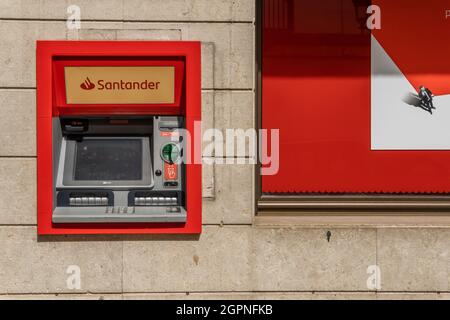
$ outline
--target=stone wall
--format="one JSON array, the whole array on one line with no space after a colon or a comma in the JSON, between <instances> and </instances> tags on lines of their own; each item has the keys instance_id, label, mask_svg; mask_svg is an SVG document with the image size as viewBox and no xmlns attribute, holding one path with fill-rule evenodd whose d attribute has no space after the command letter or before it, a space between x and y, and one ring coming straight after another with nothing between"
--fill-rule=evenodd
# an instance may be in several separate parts
<instances>
[{"instance_id":1,"label":"stone wall","mask_svg":"<svg viewBox=\"0 0 450 320\"><path fill-rule=\"evenodd\" d=\"M78 236L36 237L35 59L35 41L39 39L202 40L203 128L250 128L254 126L254 112L255 0L86 0L71 1L57 0L0 0L0 190L0 298L64 298L155 299L178 298L203 299L300 298L305 299L450 298L450 229L443 228L353 227L344 228L331 225L327 228L310 226L261 227L253 225L253 169L251 165L226 165L204 166L203 189L203 232L199 238L188 236ZM81 7L81 30L75 31L66 29L67 7L70 3ZM81 289L70 289L67 285L67 268L72 265L80 266ZM367 268L376 265L381 269L381 290L367 287L368 277ZM329 229L332 235L328 242L326 234Z\"/></svg>"}]
</instances>

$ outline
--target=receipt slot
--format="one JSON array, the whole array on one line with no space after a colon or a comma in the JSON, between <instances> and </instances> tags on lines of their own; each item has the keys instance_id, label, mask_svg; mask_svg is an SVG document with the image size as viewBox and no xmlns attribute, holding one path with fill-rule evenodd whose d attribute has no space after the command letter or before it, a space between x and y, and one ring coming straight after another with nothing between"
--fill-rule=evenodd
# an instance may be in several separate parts
<instances>
[{"instance_id":1,"label":"receipt slot","mask_svg":"<svg viewBox=\"0 0 450 320\"><path fill-rule=\"evenodd\" d=\"M122 234L157 233L201 233L201 170L200 137L201 103L200 42L108 41L37 41L37 192L38 234Z\"/></svg>"}]
</instances>

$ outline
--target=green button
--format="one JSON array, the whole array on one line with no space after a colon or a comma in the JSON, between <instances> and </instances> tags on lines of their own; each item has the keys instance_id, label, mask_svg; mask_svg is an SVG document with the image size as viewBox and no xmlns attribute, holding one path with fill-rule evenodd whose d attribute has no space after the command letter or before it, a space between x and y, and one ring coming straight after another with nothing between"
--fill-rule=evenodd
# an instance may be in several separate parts
<instances>
[{"instance_id":1,"label":"green button","mask_svg":"<svg viewBox=\"0 0 450 320\"><path fill-rule=\"evenodd\" d=\"M171 164L175 162L179 159L180 151L177 145L173 144L174 143L171 143L164 145L161 151L161 156L164 161Z\"/></svg>"}]
</instances>

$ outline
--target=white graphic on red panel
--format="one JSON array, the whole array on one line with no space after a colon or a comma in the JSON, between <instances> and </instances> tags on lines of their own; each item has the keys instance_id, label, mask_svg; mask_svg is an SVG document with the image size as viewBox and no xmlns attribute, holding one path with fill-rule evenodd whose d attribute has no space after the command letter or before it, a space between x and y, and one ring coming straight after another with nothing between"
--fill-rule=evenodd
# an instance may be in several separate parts
<instances>
[{"instance_id":1,"label":"white graphic on red panel","mask_svg":"<svg viewBox=\"0 0 450 320\"><path fill-rule=\"evenodd\" d=\"M371 111L371 150L450 150L450 128L448 124L450 120L450 95L443 94L439 95L435 94L434 88L422 85L425 89L416 89L398 67L374 37L372 37L372 46ZM425 90L426 94L420 92Z\"/></svg>"},{"instance_id":2,"label":"white graphic on red panel","mask_svg":"<svg viewBox=\"0 0 450 320\"><path fill-rule=\"evenodd\" d=\"M176 180L177 178L177 165L175 164L171 164L165 163L164 166L164 176L165 180Z\"/></svg>"},{"instance_id":3,"label":"white graphic on red panel","mask_svg":"<svg viewBox=\"0 0 450 320\"><path fill-rule=\"evenodd\" d=\"M176 174L175 170L173 166L172 166L168 168L168 175L169 179L174 179L176 175Z\"/></svg>"},{"instance_id":4,"label":"white graphic on red panel","mask_svg":"<svg viewBox=\"0 0 450 320\"><path fill-rule=\"evenodd\" d=\"M427 10L428 14L423 15L423 4L404 0L393 1L387 0L373 0L372 3L381 7L383 23L382 29L373 31L371 43L371 150L450 150L450 77L450 65L447 60L450 55L450 42L448 38L450 26L440 13L449 0L435 0L429 3ZM408 6L408 15L403 11Z\"/></svg>"}]
</instances>

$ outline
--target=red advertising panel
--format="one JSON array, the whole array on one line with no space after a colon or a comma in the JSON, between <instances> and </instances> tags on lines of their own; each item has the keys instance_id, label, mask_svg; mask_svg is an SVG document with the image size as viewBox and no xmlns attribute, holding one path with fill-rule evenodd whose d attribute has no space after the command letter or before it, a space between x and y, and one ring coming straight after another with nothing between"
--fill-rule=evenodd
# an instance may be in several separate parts
<instances>
[{"instance_id":1,"label":"red advertising panel","mask_svg":"<svg viewBox=\"0 0 450 320\"><path fill-rule=\"evenodd\" d=\"M361 1L344 0L310 1L268 0L264 2L263 23L262 78L262 127L266 129L280 129L280 161L278 174L262 177L263 193L445 193L450 192L450 70L448 59L450 55L448 0L432 0L425 3L404 0L392 1L387 0Z\"/></svg>"}]
</instances>

